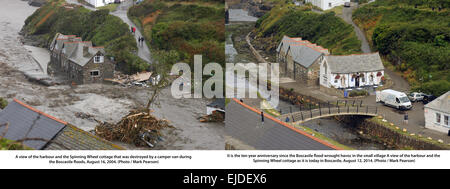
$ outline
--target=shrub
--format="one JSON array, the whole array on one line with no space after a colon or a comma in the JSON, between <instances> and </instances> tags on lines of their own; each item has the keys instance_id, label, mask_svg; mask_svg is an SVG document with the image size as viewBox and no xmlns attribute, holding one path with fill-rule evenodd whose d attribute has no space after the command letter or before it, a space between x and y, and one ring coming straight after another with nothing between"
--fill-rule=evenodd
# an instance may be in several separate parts
<instances>
[{"instance_id":1,"label":"shrub","mask_svg":"<svg viewBox=\"0 0 450 189\"><path fill-rule=\"evenodd\" d=\"M354 90L350 92L349 95L351 97L363 96L367 96L369 95L367 91L365 90Z\"/></svg>"},{"instance_id":2,"label":"shrub","mask_svg":"<svg viewBox=\"0 0 450 189\"><path fill-rule=\"evenodd\" d=\"M0 97L0 109L4 109L8 104L8 102L4 99Z\"/></svg>"}]
</instances>

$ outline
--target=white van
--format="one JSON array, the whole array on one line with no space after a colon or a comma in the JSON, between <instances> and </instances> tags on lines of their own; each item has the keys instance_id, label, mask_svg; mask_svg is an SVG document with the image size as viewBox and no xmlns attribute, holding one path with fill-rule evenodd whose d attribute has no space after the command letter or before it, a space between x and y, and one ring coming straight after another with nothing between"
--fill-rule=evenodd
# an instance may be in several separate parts
<instances>
[{"instance_id":1,"label":"white van","mask_svg":"<svg viewBox=\"0 0 450 189\"><path fill-rule=\"evenodd\" d=\"M390 89L385 89L387 90L383 90L379 93L379 97L377 97L378 100L384 104L388 106L390 106L396 108L400 110L407 110L412 108L412 105L408 97L405 93L397 91Z\"/></svg>"}]
</instances>

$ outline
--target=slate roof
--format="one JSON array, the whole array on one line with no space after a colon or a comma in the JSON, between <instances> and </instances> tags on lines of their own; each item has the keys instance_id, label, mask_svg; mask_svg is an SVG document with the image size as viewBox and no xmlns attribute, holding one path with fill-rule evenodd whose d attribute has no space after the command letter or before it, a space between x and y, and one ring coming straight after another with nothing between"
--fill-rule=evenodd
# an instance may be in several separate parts
<instances>
[{"instance_id":1,"label":"slate roof","mask_svg":"<svg viewBox=\"0 0 450 189\"><path fill-rule=\"evenodd\" d=\"M87 64L99 51L103 53L104 55L104 48L92 47L92 42L88 41L78 41L76 42L65 42L64 45L66 49L65 55L72 61L77 64L81 66L83 66Z\"/></svg>"},{"instance_id":2,"label":"slate roof","mask_svg":"<svg viewBox=\"0 0 450 189\"><path fill-rule=\"evenodd\" d=\"M307 46L303 45L291 45L290 48L290 50L293 61L307 68L313 64L323 53L317 51Z\"/></svg>"},{"instance_id":3,"label":"slate roof","mask_svg":"<svg viewBox=\"0 0 450 189\"><path fill-rule=\"evenodd\" d=\"M11 140L19 140L25 138L40 138L48 141L52 139L57 133L63 129L66 123L41 112L33 108L32 108L17 100L13 100L15 101L10 102L6 108L1 111L0 118L0 123L6 123L10 124L4 137ZM42 149L47 143L46 141L38 140L27 140L23 142L25 145L34 149ZM0 129L0 133L4 133L5 129L4 127Z\"/></svg>"},{"instance_id":4,"label":"slate roof","mask_svg":"<svg viewBox=\"0 0 450 189\"><path fill-rule=\"evenodd\" d=\"M225 124L226 122L225 130L228 135L245 143L248 145L253 147L258 150L333 150L338 148L326 142L316 138L302 131L265 114L264 125L261 124L261 115L255 110L240 102L234 99L226 105L226 113Z\"/></svg>"},{"instance_id":5,"label":"slate roof","mask_svg":"<svg viewBox=\"0 0 450 189\"><path fill-rule=\"evenodd\" d=\"M100 53L105 54L105 51L103 47L93 47L92 42L90 41L82 41L80 37L76 37L75 35L64 35L60 33L57 33L54 38L51 44L52 44L51 49L55 46L59 47L54 50L60 51L64 47L65 51L65 55L68 59L77 64L81 66L83 66L87 64L97 53L98 52L102 52ZM83 47L87 47L86 49Z\"/></svg>"},{"instance_id":6,"label":"slate roof","mask_svg":"<svg viewBox=\"0 0 450 189\"><path fill-rule=\"evenodd\" d=\"M283 36L282 40L278 46L276 51L278 52L282 51L286 54L290 52L292 57L294 61L295 62L307 68L313 64L322 54L328 55L329 53L328 49L326 49L322 47L312 43L299 37L297 38L292 38L287 36Z\"/></svg>"},{"instance_id":7,"label":"slate roof","mask_svg":"<svg viewBox=\"0 0 450 189\"><path fill-rule=\"evenodd\" d=\"M444 112L450 114L450 91L447 92L429 103L425 105L426 108L430 108L439 111Z\"/></svg>"},{"instance_id":8,"label":"slate roof","mask_svg":"<svg viewBox=\"0 0 450 189\"><path fill-rule=\"evenodd\" d=\"M206 106L212 107L219 108L223 110L225 110L225 98L218 98L211 103Z\"/></svg>"},{"instance_id":9,"label":"slate roof","mask_svg":"<svg viewBox=\"0 0 450 189\"><path fill-rule=\"evenodd\" d=\"M362 72L377 71L384 70L384 67L378 52L373 53L359 54L352 55L332 56L325 56L325 60L326 59L330 69L331 73L349 73Z\"/></svg>"},{"instance_id":10,"label":"slate roof","mask_svg":"<svg viewBox=\"0 0 450 189\"><path fill-rule=\"evenodd\" d=\"M98 137L65 122L37 110L15 99L4 109L0 111L0 124L6 123L10 124L6 133L5 138L12 140L19 140L25 138L37 138L46 140L28 140L24 141L25 145L31 148L39 150L117 150L122 148ZM5 127L0 128L0 133L4 133ZM30 130L29 135L26 134Z\"/></svg>"}]
</instances>

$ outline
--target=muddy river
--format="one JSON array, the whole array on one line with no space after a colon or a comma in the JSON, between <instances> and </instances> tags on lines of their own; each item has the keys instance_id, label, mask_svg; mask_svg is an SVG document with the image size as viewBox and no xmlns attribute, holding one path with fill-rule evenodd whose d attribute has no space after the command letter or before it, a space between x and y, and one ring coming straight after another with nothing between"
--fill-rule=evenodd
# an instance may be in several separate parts
<instances>
[{"instance_id":1,"label":"muddy river","mask_svg":"<svg viewBox=\"0 0 450 189\"><path fill-rule=\"evenodd\" d=\"M97 123L92 120L80 118L75 116L78 111L92 115L95 119L114 123L118 121L131 110L138 107L143 107L150 95L151 88L125 87L103 84L91 84L72 87L65 85L47 87L27 80L23 74L29 71L42 72L38 65L32 58L29 52L20 41L21 37L18 33L24 24L25 19L37 9L28 5L27 1L15 0L3 0L0 8L0 97L4 98L9 101L16 98L44 112L74 125L84 130L89 131L93 130ZM167 119L177 129L168 131L164 142L159 144L157 149L186 150L223 150L225 145L224 138L224 123L202 123L197 119L206 113L206 105L212 101L208 99L176 99L171 96L170 88L166 88L162 92L156 106L152 107L155 116L162 119ZM136 149L135 147L123 144L118 144L130 149Z\"/></svg>"}]
</instances>

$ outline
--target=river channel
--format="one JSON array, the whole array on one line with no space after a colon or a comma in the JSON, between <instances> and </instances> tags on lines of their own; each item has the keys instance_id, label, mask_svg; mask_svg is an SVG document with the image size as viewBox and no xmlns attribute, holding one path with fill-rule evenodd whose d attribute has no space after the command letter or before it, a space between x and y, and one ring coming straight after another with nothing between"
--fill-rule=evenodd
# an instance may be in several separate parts
<instances>
[{"instance_id":1,"label":"river channel","mask_svg":"<svg viewBox=\"0 0 450 189\"><path fill-rule=\"evenodd\" d=\"M240 63L257 62L249 49L244 37L251 31L255 24L254 19L250 18L245 10L239 9L241 10L230 11L230 18L234 19L228 24L226 24L226 55L226 62L233 63ZM312 129L321 134L346 146L359 150L384 150L388 149L384 144L372 139L364 138L350 125L340 122L334 118L324 118L303 123L302 125ZM281 108L285 109L291 106L295 109L295 107L288 102L281 101L281 99L277 109ZM234 13L239 15L231 15Z\"/></svg>"}]
</instances>

